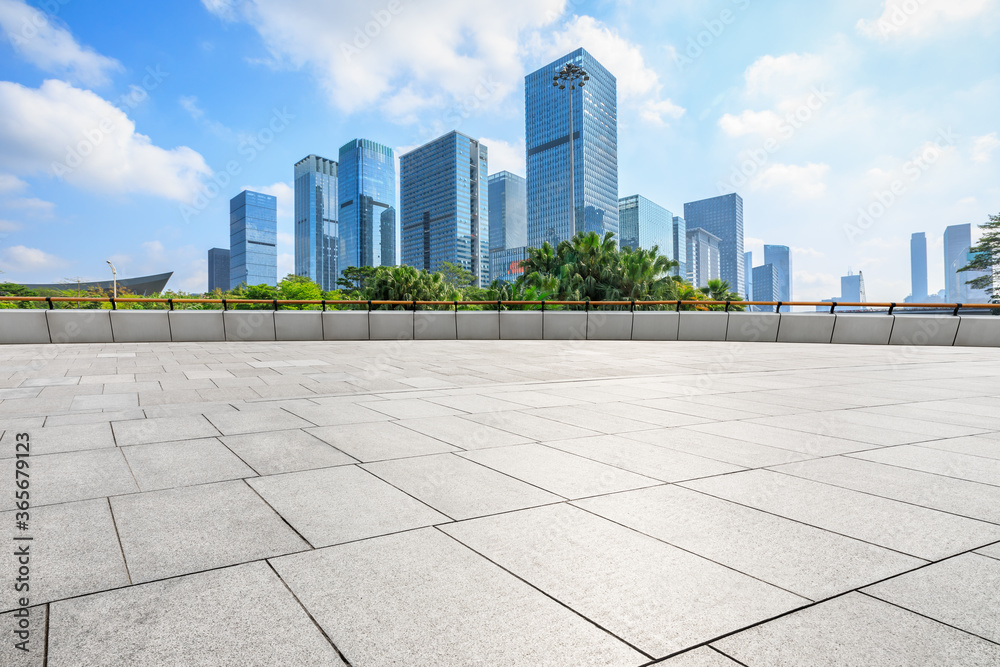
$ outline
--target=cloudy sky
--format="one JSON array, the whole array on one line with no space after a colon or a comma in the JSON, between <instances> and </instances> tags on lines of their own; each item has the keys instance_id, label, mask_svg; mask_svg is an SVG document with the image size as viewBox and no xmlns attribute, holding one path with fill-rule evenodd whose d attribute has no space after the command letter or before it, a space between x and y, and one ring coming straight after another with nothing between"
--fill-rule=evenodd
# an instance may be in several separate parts
<instances>
[{"instance_id":1,"label":"cloudy sky","mask_svg":"<svg viewBox=\"0 0 1000 667\"><path fill-rule=\"evenodd\" d=\"M472 3L467 0L187 0L167 3L0 0L0 242L0 280L32 282L107 278L106 258L118 263L120 277L175 270L171 288L198 292L207 288L207 248L228 245L228 199L247 186L279 198L279 275L292 271L292 165L310 152L335 159L340 145L359 136L405 150L454 129L485 140L490 149L490 171L524 172L524 74L581 45L618 76L620 196L639 193L680 214L684 202L735 190L744 197L747 244L761 264L764 242L792 246L795 299L816 299L839 295L839 275L863 270L870 300L900 300L909 293L909 234L927 232L931 292L943 288L942 233L948 224L980 223L1000 209L1000 54L994 46L1000 24L1000 0L833 0L807 3L781 0L674 0L667 2L535 0Z\"/></svg>"}]
</instances>

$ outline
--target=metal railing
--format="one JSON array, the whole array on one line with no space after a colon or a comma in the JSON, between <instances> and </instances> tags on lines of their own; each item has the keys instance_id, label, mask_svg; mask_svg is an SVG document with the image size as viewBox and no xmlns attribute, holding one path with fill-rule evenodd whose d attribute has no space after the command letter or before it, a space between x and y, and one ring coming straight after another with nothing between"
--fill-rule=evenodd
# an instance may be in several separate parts
<instances>
[{"instance_id":1,"label":"metal railing","mask_svg":"<svg viewBox=\"0 0 1000 667\"><path fill-rule=\"evenodd\" d=\"M308 300L262 299L111 297L22 296L0 296L1 302L44 302L49 310L55 309L57 303L108 303L114 311L121 305L147 303L166 304L169 310L174 310L175 306L219 304L225 310L242 305L269 305L276 311L283 306L320 306L323 311L342 306L365 306L368 310L380 306L404 306L416 311L420 306L452 307L457 311L460 306L490 307L499 310L509 307L537 306L544 311L547 306L582 306L585 310L609 307L627 307L631 310L652 306L671 306L678 312L684 307L703 308L723 306L726 312L735 307L750 306L774 307L776 311L785 306L797 306L829 308L829 313L835 313L837 308L886 309L890 315L897 309L918 309L951 310L955 316L963 309L1000 309L1000 304L921 303L873 302L752 301L690 300L615 300L601 301L579 300L491 300L487 301L357 300Z\"/></svg>"}]
</instances>

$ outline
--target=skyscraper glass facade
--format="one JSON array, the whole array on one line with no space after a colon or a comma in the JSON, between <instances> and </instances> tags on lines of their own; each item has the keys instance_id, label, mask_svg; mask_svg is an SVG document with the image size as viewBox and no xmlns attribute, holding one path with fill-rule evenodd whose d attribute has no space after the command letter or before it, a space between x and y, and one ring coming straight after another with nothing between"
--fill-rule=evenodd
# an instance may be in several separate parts
<instances>
[{"instance_id":1,"label":"skyscraper glass facade","mask_svg":"<svg viewBox=\"0 0 1000 667\"><path fill-rule=\"evenodd\" d=\"M705 287L709 281L720 278L720 238L700 228L687 229L687 279L694 287Z\"/></svg>"},{"instance_id":2,"label":"skyscraper glass facade","mask_svg":"<svg viewBox=\"0 0 1000 667\"><path fill-rule=\"evenodd\" d=\"M971 251L972 239L971 224L947 226L944 235L945 284L945 301L951 303L984 303L989 301L989 296L985 290L972 288L967 282L987 274L979 271L969 271L959 273L959 269L967 265L973 258Z\"/></svg>"},{"instance_id":3,"label":"skyscraper glass facade","mask_svg":"<svg viewBox=\"0 0 1000 667\"><path fill-rule=\"evenodd\" d=\"M527 246L527 220L526 179L510 172L502 171L488 176L489 240L489 247L491 252Z\"/></svg>"},{"instance_id":4,"label":"skyscraper glass facade","mask_svg":"<svg viewBox=\"0 0 1000 667\"><path fill-rule=\"evenodd\" d=\"M242 284L251 285L267 284L277 286L277 199L273 196L246 190L230 200L230 289Z\"/></svg>"},{"instance_id":5,"label":"skyscraper glass facade","mask_svg":"<svg viewBox=\"0 0 1000 667\"><path fill-rule=\"evenodd\" d=\"M622 247L649 249L656 246L660 255L674 260L673 237L673 213L640 195L634 195L619 199L619 242Z\"/></svg>"},{"instance_id":6,"label":"skyscraper glass facade","mask_svg":"<svg viewBox=\"0 0 1000 667\"><path fill-rule=\"evenodd\" d=\"M674 275L686 278L688 261L687 257L686 223L685 219L678 216L673 216L673 242L674 256L679 265L675 270Z\"/></svg>"},{"instance_id":7,"label":"skyscraper glass facade","mask_svg":"<svg viewBox=\"0 0 1000 667\"><path fill-rule=\"evenodd\" d=\"M779 295L780 289L779 271L774 265L767 263L757 267L753 267L751 281L753 286L752 301L777 301L782 300ZM773 310L773 307L762 306L757 309L768 310Z\"/></svg>"},{"instance_id":8,"label":"skyscraper glass facade","mask_svg":"<svg viewBox=\"0 0 1000 667\"><path fill-rule=\"evenodd\" d=\"M392 148L364 139L356 139L340 148L338 170L339 212L338 216L339 242L338 264L341 271L350 266L379 266L396 264L396 233L397 229L395 205L396 195L395 160Z\"/></svg>"},{"instance_id":9,"label":"skyscraper glass facade","mask_svg":"<svg viewBox=\"0 0 1000 667\"><path fill-rule=\"evenodd\" d=\"M496 280L510 283L516 281L524 272L520 262L526 259L526 247L517 247L490 252L490 257L491 281Z\"/></svg>"},{"instance_id":10,"label":"skyscraper glass facade","mask_svg":"<svg viewBox=\"0 0 1000 667\"><path fill-rule=\"evenodd\" d=\"M338 208L338 163L315 155L311 155L296 163L294 173L295 201L294 205L295 227L295 271L297 275L308 277L320 285L323 290L336 290L336 282L339 275L338 256L339 249Z\"/></svg>"},{"instance_id":11,"label":"skyscraper glass facade","mask_svg":"<svg viewBox=\"0 0 1000 667\"><path fill-rule=\"evenodd\" d=\"M911 256L911 297L916 300L922 300L928 296L927 273L927 258L926 235L922 233L912 233L910 246Z\"/></svg>"},{"instance_id":12,"label":"skyscraper glass facade","mask_svg":"<svg viewBox=\"0 0 1000 667\"><path fill-rule=\"evenodd\" d=\"M219 248L213 248L208 251L208 291L213 292L217 290L226 291L230 290L230 250Z\"/></svg>"},{"instance_id":13,"label":"skyscraper glass facade","mask_svg":"<svg viewBox=\"0 0 1000 667\"><path fill-rule=\"evenodd\" d=\"M792 300L792 261L790 247L781 245L764 245L764 262L774 266L778 277L778 295L775 300L787 302ZM782 306L781 311L786 312L790 311L790 306Z\"/></svg>"},{"instance_id":14,"label":"skyscraper glass facade","mask_svg":"<svg viewBox=\"0 0 1000 667\"><path fill-rule=\"evenodd\" d=\"M477 286L489 283L489 242L488 165L487 147L467 136L453 131L400 157L400 198L402 233L402 263L431 271L437 271L443 261L458 264L474 275Z\"/></svg>"},{"instance_id":15,"label":"skyscraper glass facade","mask_svg":"<svg viewBox=\"0 0 1000 667\"><path fill-rule=\"evenodd\" d=\"M554 244L571 236L571 229L580 232L596 231L601 236L608 231L618 234L617 82L615 77L582 47L528 75L525 80L528 245L536 247L547 241ZM590 78L582 88L560 90L552 85L554 75L568 62L584 68ZM571 109L572 108L574 194L570 196L570 141Z\"/></svg>"},{"instance_id":16,"label":"skyscraper glass facade","mask_svg":"<svg viewBox=\"0 0 1000 667\"><path fill-rule=\"evenodd\" d=\"M753 296L753 288L752 269L753 263L752 256L752 252L748 251L744 253L744 264L745 290L743 294L744 300L755 300ZM754 310L754 307L750 306L748 310Z\"/></svg>"},{"instance_id":17,"label":"skyscraper glass facade","mask_svg":"<svg viewBox=\"0 0 1000 667\"><path fill-rule=\"evenodd\" d=\"M731 290L741 294L745 291L743 262L744 246L743 213L743 200L737 193L729 194L684 204L684 217L689 228L702 228L719 238L720 264L720 278L728 282Z\"/></svg>"}]
</instances>

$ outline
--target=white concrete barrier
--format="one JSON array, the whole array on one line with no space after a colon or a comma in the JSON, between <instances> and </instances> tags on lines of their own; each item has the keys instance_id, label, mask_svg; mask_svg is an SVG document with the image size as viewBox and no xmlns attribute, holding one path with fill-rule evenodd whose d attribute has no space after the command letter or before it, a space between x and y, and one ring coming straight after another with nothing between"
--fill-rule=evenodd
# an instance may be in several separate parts
<instances>
[{"instance_id":1,"label":"white concrete barrier","mask_svg":"<svg viewBox=\"0 0 1000 667\"><path fill-rule=\"evenodd\" d=\"M678 341L679 313L672 311L657 311L643 312L637 311L633 315L632 340L655 341Z\"/></svg>"},{"instance_id":2,"label":"white concrete barrier","mask_svg":"<svg viewBox=\"0 0 1000 667\"><path fill-rule=\"evenodd\" d=\"M835 316L831 314L817 313L781 313L777 338L777 342L812 343L831 343L835 321Z\"/></svg>"},{"instance_id":3,"label":"white concrete barrier","mask_svg":"<svg viewBox=\"0 0 1000 667\"><path fill-rule=\"evenodd\" d=\"M172 341L169 322L169 312L165 310L113 310L110 315L113 338L115 342L167 342Z\"/></svg>"},{"instance_id":4,"label":"white concrete barrier","mask_svg":"<svg viewBox=\"0 0 1000 667\"><path fill-rule=\"evenodd\" d=\"M780 313L755 312L730 312L727 329L726 340L744 342L776 342L780 318Z\"/></svg>"},{"instance_id":5,"label":"white concrete barrier","mask_svg":"<svg viewBox=\"0 0 1000 667\"><path fill-rule=\"evenodd\" d=\"M284 341L316 341L323 340L323 311L312 310L292 311L278 311L274 312L274 322L275 340Z\"/></svg>"},{"instance_id":6,"label":"white concrete barrier","mask_svg":"<svg viewBox=\"0 0 1000 667\"><path fill-rule=\"evenodd\" d=\"M889 341L889 345L926 346L953 346L960 322L960 317L944 315L921 315L899 314L894 316L895 320Z\"/></svg>"},{"instance_id":7,"label":"white concrete barrier","mask_svg":"<svg viewBox=\"0 0 1000 667\"><path fill-rule=\"evenodd\" d=\"M414 324L414 311L374 310L369 313L369 328L371 340L413 340Z\"/></svg>"},{"instance_id":8,"label":"white concrete barrier","mask_svg":"<svg viewBox=\"0 0 1000 667\"><path fill-rule=\"evenodd\" d=\"M591 340L632 340L633 312L592 310L589 314L587 321L587 338Z\"/></svg>"},{"instance_id":9,"label":"white concrete barrier","mask_svg":"<svg viewBox=\"0 0 1000 667\"><path fill-rule=\"evenodd\" d=\"M728 325L729 313L722 311L681 311L679 321L678 340L685 341L722 341L726 340Z\"/></svg>"},{"instance_id":10,"label":"white concrete barrier","mask_svg":"<svg viewBox=\"0 0 1000 667\"><path fill-rule=\"evenodd\" d=\"M22 344L51 343L45 310L23 309L1 309L0 314L0 344Z\"/></svg>"},{"instance_id":11,"label":"white concrete barrier","mask_svg":"<svg viewBox=\"0 0 1000 667\"><path fill-rule=\"evenodd\" d=\"M836 314L832 342L836 344L853 344L884 345L888 344L894 322L896 316L888 316L876 313L870 314Z\"/></svg>"},{"instance_id":12,"label":"white concrete barrier","mask_svg":"<svg viewBox=\"0 0 1000 667\"><path fill-rule=\"evenodd\" d=\"M458 311L457 316L457 337L461 340L500 340L500 314L496 311Z\"/></svg>"},{"instance_id":13,"label":"white concrete barrier","mask_svg":"<svg viewBox=\"0 0 1000 667\"><path fill-rule=\"evenodd\" d=\"M224 312L224 322L227 341L248 342L275 341L275 323L273 310L241 310Z\"/></svg>"},{"instance_id":14,"label":"white concrete barrier","mask_svg":"<svg viewBox=\"0 0 1000 667\"><path fill-rule=\"evenodd\" d=\"M170 311L168 317L171 334L171 340L175 342L213 342L226 340L223 312L219 310L190 310L186 311Z\"/></svg>"},{"instance_id":15,"label":"white concrete barrier","mask_svg":"<svg viewBox=\"0 0 1000 667\"><path fill-rule=\"evenodd\" d=\"M1000 347L1000 317L988 315L961 315L954 346Z\"/></svg>"},{"instance_id":16,"label":"white concrete barrier","mask_svg":"<svg viewBox=\"0 0 1000 667\"><path fill-rule=\"evenodd\" d=\"M113 342L110 315L111 310L85 309L45 310L50 339L54 343L108 343Z\"/></svg>"},{"instance_id":17,"label":"white concrete barrier","mask_svg":"<svg viewBox=\"0 0 1000 667\"><path fill-rule=\"evenodd\" d=\"M414 338L418 340L457 340L457 330L456 313L452 311L416 311L413 316L413 330Z\"/></svg>"},{"instance_id":18,"label":"white concrete barrier","mask_svg":"<svg viewBox=\"0 0 1000 667\"><path fill-rule=\"evenodd\" d=\"M370 340L369 315L368 310L337 310L322 313L323 331L323 339L343 341Z\"/></svg>"},{"instance_id":19,"label":"white concrete barrier","mask_svg":"<svg viewBox=\"0 0 1000 667\"><path fill-rule=\"evenodd\" d=\"M588 313L584 311L559 311L545 310L542 315L542 322L543 338L547 340L583 340L587 338L588 321Z\"/></svg>"},{"instance_id":20,"label":"white concrete barrier","mask_svg":"<svg viewBox=\"0 0 1000 667\"><path fill-rule=\"evenodd\" d=\"M502 311L499 316L500 332L500 338L504 340L542 340L542 313L538 311Z\"/></svg>"}]
</instances>

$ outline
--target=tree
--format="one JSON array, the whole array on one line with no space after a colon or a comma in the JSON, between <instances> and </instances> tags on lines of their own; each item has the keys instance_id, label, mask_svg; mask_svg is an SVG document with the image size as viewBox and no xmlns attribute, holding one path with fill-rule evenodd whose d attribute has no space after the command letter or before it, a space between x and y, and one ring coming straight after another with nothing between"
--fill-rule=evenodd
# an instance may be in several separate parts
<instances>
[{"instance_id":1,"label":"tree","mask_svg":"<svg viewBox=\"0 0 1000 667\"><path fill-rule=\"evenodd\" d=\"M375 275L380 267L365 266L359 267L352 266L342 270L342 277L338 278L336 285L350 291L363 292L366 288L368 283Z\"/></svg>"},{"instance_id":2,"label":"tree","mask_svg":"<svg viewBox=\"0 0 1000 667\"><path fill-rule=\"evenodd\" d=\"M448 285L441 273L432 273L409 266L380 267L369 282L365 291L364 298L374 300L425 301L453 301L462 299L461 292ZM395 306L396 309L402 309L406 306Z\"/></svg>"},{"instance_id":3,"label":"tree","mask_svg":"<svg viewBox=\"0 0 1000 667\"><path fill-rule=\"evenodd\" d=\"M469 271L460 265L450 262L442 262L438 270L442 274L444 282L454 289L463 290L467 288L472 287L475 281L475 276Z\"/></svg>"},{"instance_id":4,"label":"tree","mask_svg":"<svg viewBox=\"0 0 1000 667\"><path fill-rule=\"evenodd\" d=\"M319 285L307 277L289 274L278 285L278 298L289 300L320 300L325 298ZM315 309L322 306L308 305L285 306L285 308L304 309Z\"/></svg>"},{"instance_id":5,"label":"tree","mask_svg":"<svg viewBox=\"0 0 1000 667\"><path fill-rule=\"evenodd\" d=\"M989 220L978 227L984 232L978 243L970 249L971 260L968 264L957 271L961 272L970 271L982 272L984 274L967 281L967 284L976 289L983 289L989 295L991 303L1000 303L1000 289L997 282L1000 277L1000 214L988 216Z\"/></svg>"}]
</instances>

